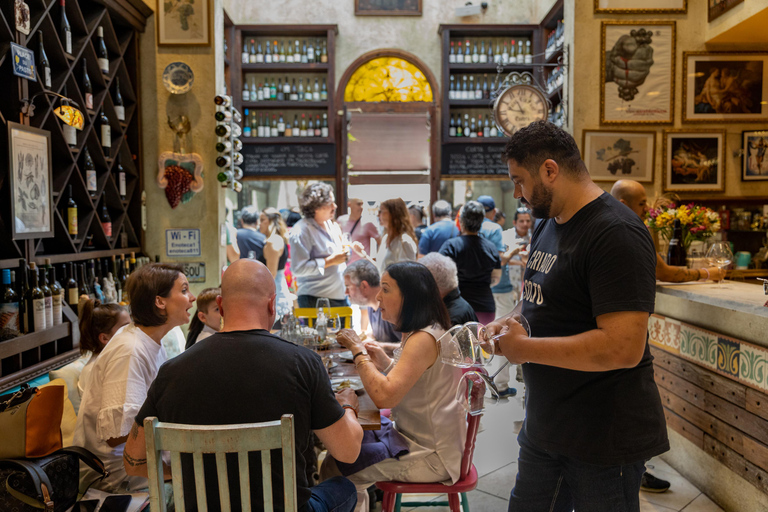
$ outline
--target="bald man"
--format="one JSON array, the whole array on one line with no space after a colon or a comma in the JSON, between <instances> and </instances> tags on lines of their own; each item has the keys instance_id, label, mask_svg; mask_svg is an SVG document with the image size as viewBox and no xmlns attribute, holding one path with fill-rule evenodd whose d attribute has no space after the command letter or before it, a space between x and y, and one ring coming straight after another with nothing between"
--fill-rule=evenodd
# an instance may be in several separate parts
<instances>
[{"instance_id":1,"label":"bald man","mask_svg":"<svg viewBox=\"0 0 768 512\"><path fill-rule=\"evenodd\" d=\"M359 454L363 432L356 418L358 403L354 390L345 390L335 396L320 357L308 349L295 345L268 332L275 320L275 287L273 278L266 266L256 260L240 259L228 267L223 276L221 288L223 294L216 299L225 324L222 330L198 343L161 368L134 423L125 448L124 463L128 474L147 476L146 453L143 419L153 416L166 422L201 425L255 423L279 420L283 414L292 414L294 418L298 510L312 512L334 510L353 511L357 501L355 486L346 478L336 477L310 488L306 474L304 453L311 449L311 432L315 433L334 458L353 463ZM257 453L250 456L251 488L256 503L262 502L261 458ZM219 509L218 492L211 492L217 485L215 464L205 466L209 510ZM192 503L195 485L190 460L182 459L186 503ZM272 456L272 481L282 483L282 465L278 456ZM230 489L238 482L239 472L234 458L227 467ZM239 509L240 496L232 492L232 509ZM166 467L166 479L170 478L170 470ZM275 496L281 496L283 491L276 491Z\"/></svg>"},{"instance_id":2,"label":"bald man","mask_svg":"<svg viewBox=\"0 0 768 512\"><path fill-rule=\"evenodd\" d=\"M670 282L685 282L706 279L718 281L724 279L724 271L717 267L690 269L683 267L667 265L660 255L656 252L656 280ZM630 180L618 180L611 189L611 195L631 209L644 221L648 214L647 196L643 185L636 181Z\"/></svg>"}]
</instances>

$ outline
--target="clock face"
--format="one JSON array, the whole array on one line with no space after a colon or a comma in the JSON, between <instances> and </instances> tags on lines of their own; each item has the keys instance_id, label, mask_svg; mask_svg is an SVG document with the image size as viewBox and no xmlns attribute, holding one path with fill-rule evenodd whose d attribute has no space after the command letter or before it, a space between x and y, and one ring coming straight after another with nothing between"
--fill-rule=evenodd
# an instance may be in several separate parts
<instances>
[{"instance_id":1,"label":"clock face","mask_svg":"<svg viewBox=\"0 0 768 512\"><path fill-rule=\"evenodd\" d=\"M494 114L496 122L506 135L510 136L517 131L535 121L547 119L549 110L547 101L543 94L536 88L528 85L517 85L509 88L498 97L494 105Z\"/></svg>"}]
</instances>

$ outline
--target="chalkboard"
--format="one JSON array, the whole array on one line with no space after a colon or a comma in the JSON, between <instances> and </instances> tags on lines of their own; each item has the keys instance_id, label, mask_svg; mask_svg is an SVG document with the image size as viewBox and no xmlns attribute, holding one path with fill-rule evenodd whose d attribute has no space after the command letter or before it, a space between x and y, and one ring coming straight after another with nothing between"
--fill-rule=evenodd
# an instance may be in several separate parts
<instances>
[{"instance_id":1,"label":"chalkboard","mask_svg":"<svg viewBox=\"0 0 768 512\"><path fill-rule=\"evenodd\" d=\"M336 148L334 144L244 144L242 151L244 162L242 166L244 177L305 176L336 176Z\"/></svg>"},{"instance_id":2,"label":"chalkboard","mask_svg":"<svg viewBox=\"0 0 768 512\"><path fill-rule=\"evenodd\" d=\"M504 143L450 143L442 146L442 175L484 175L488 176L497 175L508 175L508 168L501 158L505 145Z\"/></svg>"}]
</instances>

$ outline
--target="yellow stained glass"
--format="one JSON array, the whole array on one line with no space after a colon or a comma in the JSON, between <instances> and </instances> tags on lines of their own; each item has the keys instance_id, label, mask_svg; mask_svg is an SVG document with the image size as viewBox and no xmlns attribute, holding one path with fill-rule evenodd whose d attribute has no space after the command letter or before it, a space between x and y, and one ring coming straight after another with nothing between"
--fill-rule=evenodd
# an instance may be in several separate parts
<instances>
[{"instance_id":1,"label":"yellow stained glass","mask_svg":"<svg viewBox=\"0 0 768 512\"><path fill-rule=\"evenodd\" d=\"M394 57L381 57L370 60L355 70L345 89L345 102L433 102L433 94L428 81L423 72L413 64L403 59Z\"/></svg>"}]
</instances>

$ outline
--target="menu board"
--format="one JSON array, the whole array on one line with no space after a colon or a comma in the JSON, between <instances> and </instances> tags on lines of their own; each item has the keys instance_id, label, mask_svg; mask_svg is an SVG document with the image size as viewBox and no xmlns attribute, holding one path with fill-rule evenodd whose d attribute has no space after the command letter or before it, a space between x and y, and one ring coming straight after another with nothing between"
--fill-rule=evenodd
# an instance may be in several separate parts
<instances>
[{"instance_id":1,"label":"menu board","mask_svg":"<svg viewBox=\"0 0 768 512\"><path fill-rule=\"evenodd\" d=\"M244 144L242 151L244 159L242 167L244 176L249 177L296 176L336 176L336 148L334 144Z\"/></svg>"},{"instance_id":2,"label":"menu board","mask_svg":"<svg viewBox=\"0 0 768 512\"><path fill-rule=\"evenodd\" d=\"M508 168L501 158L505 145L504 143L451 143L442 146L442 175L461 175L465 176L472 175L508 175Z\"/></svg>"}]
</instances>

